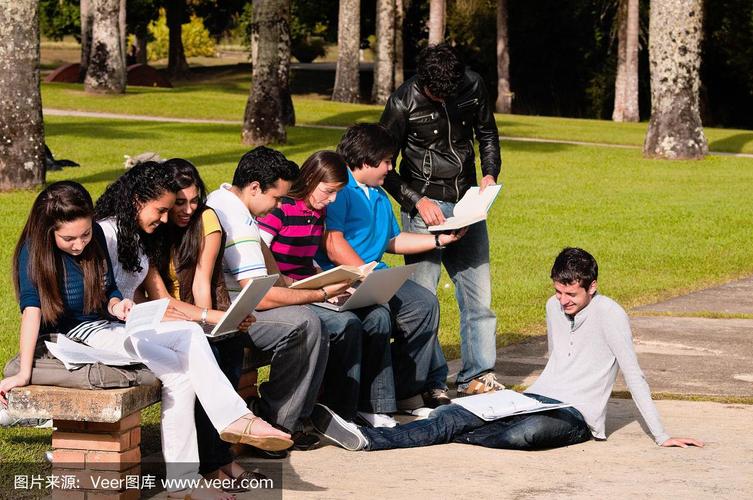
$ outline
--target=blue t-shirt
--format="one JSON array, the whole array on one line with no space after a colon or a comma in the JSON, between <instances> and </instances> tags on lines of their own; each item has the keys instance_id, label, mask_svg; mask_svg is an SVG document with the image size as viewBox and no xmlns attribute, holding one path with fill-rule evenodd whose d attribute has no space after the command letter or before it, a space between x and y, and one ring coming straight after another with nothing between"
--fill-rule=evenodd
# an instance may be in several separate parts
<instances>
[{"instance_id":1,"label":"blue t-shirt","mask_svg":"<svg viewBox=\"0 0 753 500\"><path fill-rule=\"evenodd\" d=\"M351 172L348 171L349 180L347 185L338 193L335 201L327 207L326 224L326 230L342 232L345 239L364 262L379 261L378 269L388 267L381 260L389 241L398 235L401 231L395 218L389 198L381 187L368 187L369 197L357 183ZM325 270L334 267L324 251L320 249L316 257L317 263Z\"/></svg>"},{"instance_id":2,"label":"blue t-shirt","mask_svg":"<svg viewBox=\"0 0 753 500\"><path fill-rule=\"evenodd\" d=\"M81 323L102 319L101 315L97 312L84 314L84 293L83 272L76 257L55 248L55 252L61 258L65 270L63 276L59 276L64 312L54 325L42 324L41 333L54 332L66 333ZM29 255L28 242L21 247L18 258L20 300L19 305L22 313L26 307L41 307L41 302L38 291L28 275ZM106 261L105 290L107 300L116 297L122 299L122 296L116 287L111 265L106 249L107 248L102 228L96 223L92 224L92 239L89 244L99 244ZM105 303L102 309L106 309Z\"/></svg>"}]
</instances>

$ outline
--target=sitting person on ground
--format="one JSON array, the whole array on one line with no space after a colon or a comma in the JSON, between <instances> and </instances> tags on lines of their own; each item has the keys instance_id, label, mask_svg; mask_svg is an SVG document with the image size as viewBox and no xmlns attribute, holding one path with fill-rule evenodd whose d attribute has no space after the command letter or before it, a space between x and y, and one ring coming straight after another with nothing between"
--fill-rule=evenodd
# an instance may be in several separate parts
<instances>
[{"instance_id":1,"label":"sitting person on ground","mask_svg":"<svg viewBox=\"0 0 753 500\"><path fill-rule=\"evenodd\" d=\"M213 325L219 322L230 303L222 271L222 257L224 248L225 234L214 211L206 206L206 193L205 186L195 166L185 159L174 158L163 162L163 167L171 171L178 188L175 203L168 213L167 223L160 225L154 236L162 247L157 265L151 264L143 285L150 300L169 298L173 307L185 314L185 319L198 321L203 325ZM246 470L232 458L229 443L221 440L201 404L196 402L195 415L200 461L199 473L208 478L217 478L231 481L225 491L232 493L247 491L242 485L244 480L261 479L259 474ZM240 378L247 337L243 335L226 335L210 342L210 347L220 368L233 387L237 388ZM250 314L238 331L246 331L255 318Z\"/></svg>"},{"instance_id":2,"label":"sitting person on ground","mask_svg":"<svg viewBox=\"0 0 753 500\"><path fill-rule=\"evenodd\" d=\"M0 381L0 403L7 404L6 395L12 388L26 385L30 378L36 342L40 334L57 332L76 342L145 364L162 381L162 445L168 478L198 480L198 457L194 420L184 416L193 409L196 397L204 405L215 428L223 439L233 442L246 442L273 450L284 449L293 445L289 435L274 428L251 412L218 368L201 328L195 323L180 321L163 321L156 331L137 331L129 335L122 323L128 316L133 303L118 290L106 249L107 245L102 229L93 221L94 209L90 195L82 185L69 180L51 184L37 196L16 247L14 258L13 279L22 314L20 341L20 372ZM134 219L146 222L158 203L171 204L170 200L158 195L143 203ZM194 490L194 498L229 499L223 492L211 489Z\"/></svg>"},{"instance_id":3,"label":"sitting person on ground","mask_svg":"<svg viewBox=\"0 0 753 500\"><path fill-rule=\"evenodd\" d=\"M394 216L389 198L381 187L387 174L392 168L392 158L397 148L389 132L379 124L357 124L347 129L336 149L349 167L347 185L328 207L325 225L324 250L317 254L316 260L325 270L338 265L360 266L368 262L378 262L377 270L388 266L381 260L385 252L404 255L423 252L450 244L460 239L463 233L434 235L401 232ZM448 372L447 365L437 338L439 307L436 295L409 279L398 290L388 304L393 320L391 351L396 394L400 409L410 410L422 406L432 408L450 402L447 392L446 380ZM405 402L414 400L417 394L419 402L410 406Z\"/></svg>"},{"instance_id":4,"label":"sitting person on ground","mask_svg":"<svg viewBox=\"0 0 753 500\"><path fill-rule=\"evenodd\" d=\"M389 309L384 305L373 305L350 311L336 311L316 306L309 307L320 319L330 338L329 357L319 400L351 422L357 417L372 426L395 426L396 422L389 414L397 412L390 348L391 322ZM333 151L318 151L305 161L287 196L283 198L280 206L258 220L262 238L270 249L282 274L294 280L305 279L321 271L313 259L321 243L327 206L336 199L338 192L348 183L348 169L342 157Z\"/></svg>"},{"instance_id":5,"label":"sitting person on ground","mask_svg":"<svg viewBox=\"0 0 753 500\"><path fill-rule=\"evenodd\" d=\"M512 416L490 421L486 421L458 404L447 405L434 410L427 419L415 421L394 429L377 429L361 428L341 420L325 406L318 405L312 417L316 428L349 450L376 450L424 446L451 442L481 445L486 447L522 450L536 450L572 445L592 439L606 440L605 425L607 405L619 368L622 372L633 399L656 443L661 446L704 446L701 441L690 438L672 438L665 431L633 348L631 330L627 314L615 301L597 293L598 265L588 252L578 248L565 248L556 258L551 273L555 294L546 303L547 334L550 358L540 376L524 394L544 403L567 403L573 406L535 413Z\"/></svg>"},{"instance_id":6,"label":"sitting person on ground","mask_svg":"<svg viewBox=\"0 0 753 500\"><path fill-rule=\"evenodd\" d=\"M253 403L253 409L266 419L291 431L295 442L294 449L305 450L317 445L319 440L315 434L304 432L325 372L329 345L329 334L322 327L319 317L313 311L301 305L322 300L324 294L334 296L346 289L350 283L331 284L323 290L290 290L282 275L277 284L270 289L258 305L254 314L257 320L249 332L254 362L260 366L271 363L270 379L259 386L260 399ZM242 156L234 173L232 184L223 184L208 196L207 204L216 212L223 227L227 233L223 263L226 284L232 299L252 278L279 273L277 265L260 235L257 220L278 207L298 174L298 166L281 153L265 147L257 147Z\"/></svg>"}]
</instances>

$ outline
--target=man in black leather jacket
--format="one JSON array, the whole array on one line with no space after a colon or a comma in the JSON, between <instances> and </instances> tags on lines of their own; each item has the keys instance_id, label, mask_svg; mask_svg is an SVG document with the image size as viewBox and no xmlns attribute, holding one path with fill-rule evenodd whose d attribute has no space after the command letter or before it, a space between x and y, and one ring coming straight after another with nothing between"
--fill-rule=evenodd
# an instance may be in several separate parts
<instances>
[{"instance_id":1,"label":"man in black leather jacket","mask_svg":"<svg viewBox=\"0 0 753 500\"><path fill-rule=\"evenodd\" d=\"M401 149L399 172L390 171L383 186L400 204L403 231L428 233L426 226L440 224L452 214L454 206L471 186L479 185L481 190L495 183L500 172L501 162L498 131L484 83L478 74L466 68L450 46L445 43L424 48L418 58L418 74L404 83L390 96L380 121L393 134ZM457 378L458 395L480 393L502 388L493 372L496 356L496 315L491 309L491 291L489 261L489 244L486 221L471 225L464 238L455 245L405 257L406 263L421 263L412 279L435 293L443 263L454 283L461 316L460 325L462 366ZM479 141L482 179L477 183L473 137Z\"/></svg>"}]
</instances>

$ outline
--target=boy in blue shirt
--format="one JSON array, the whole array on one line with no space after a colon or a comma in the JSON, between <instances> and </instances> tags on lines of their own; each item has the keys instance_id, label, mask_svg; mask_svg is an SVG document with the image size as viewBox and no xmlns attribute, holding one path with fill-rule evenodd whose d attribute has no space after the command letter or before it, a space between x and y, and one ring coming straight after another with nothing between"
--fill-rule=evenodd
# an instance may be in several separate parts
<instances>
[{"instance_id":1,"label":"boy in blue shirt","mask_svg":"<svg viewBox=\"0 0 753 500\"><path fill-rule=\"evenodd\" d=\"M464 233L433 235L400 232L389 198L381 187L387 174L392 168L392 157L398 148L388 131L379 124L358 124L347 129L336 150L345 160L349 168L349 182L327 209L324 243L326 253L320 251L316 261L326 270L336 265L361 265L367 262L378 261L377 269L388 267L381 259L385 251L397 254L419 253L455 242ZM439 308L437 298L429 291L408 279L388 303L393 319L392 363L395 383L396 400L406 400L420 394L424 405L432 408L450 402L445 381L449 371L437 339Z\"/></svg>"}]
</instances>

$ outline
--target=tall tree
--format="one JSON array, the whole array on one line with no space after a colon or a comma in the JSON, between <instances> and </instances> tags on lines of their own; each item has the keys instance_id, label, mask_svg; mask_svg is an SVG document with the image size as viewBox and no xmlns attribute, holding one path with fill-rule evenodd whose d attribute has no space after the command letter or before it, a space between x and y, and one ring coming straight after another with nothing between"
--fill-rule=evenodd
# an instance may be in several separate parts
<instances>
[{"instance_id":1,"label":"tall tree","mask_svg":"<svg viewBox=\"0 0 753 500\"><path fill-rule=\"evenodd\" d=\"M81 44L81 55L79 81L83 81L86 75L90 57L92 36L93 15L92 0L81 0L80 5Z\"/></svg>"},{"instance_id":2,"label":"tall tree","mask_svg":"<svg viewBox=\"0 0 753 500\"><path fill-rule=\"evenodd\" d=\"M332 97L333 101L356 103L360 98L359 91L359 76L360 12L360 0L339 0L338 27L338 55L334 87Z\"/></svg>"},{"instance_id":3,"label":"tall tree","mask_svg":"<svg viewBox=\"0 0 753 500\"><path fill-rule=\"evenodd\" d=\"M404 55L405 49L404 45L405 19L406 11L409 5L410 0L395 0L395 47L394 51L395 55L394 72L394 86L399 87L404 81Z\"/></svg>"},{"instance_id":4,"label":"tall tree","mask_svg":"<svg viewBox=\"0 0 753 500\"><path fill-rule=\"evenodd\" d=\"M0 74L4 75L0 79L0 190L31 187L45 182L44 153L44 136L39 73L39 6L37 0L0 0Z\"/></svg>"},{"instance_id":5,"label":"tall tree","mask_svg":"<svg viewBox=\"0 0 753 500\"><path fill-rule=\"evenodd\" d=\"M256 62L253 66L251 87L244 114L244 120L242 132L242 143L249 145L262 145L274 143L285 143L287 138L283 116L284 106L279 73L282 58L289 55L289 49L281 49L282 41L290 39L290 29L286 19L287 0L254 0L252 29L258 33Z\"/></svg>"},{"instance_id":6,"label":"tall tree","mask_svg":"<svg viewBox=\"0 0 753 500\"><path fill-rule=\"evenodd\" d=\"M497 0L497 13L496 17L497 37L497 78L498 82L497 87L498 93L494 111L501 113L511 113L512 94L510 85L509 72L509 60L508 25L507 0Z\"/></svg>"},{"instance_id":7,"label":"tall tree","mask_svg":"<svg viewBox=\"0 0 753 500\"><path fill-rule=\"evenodd\" d=\"M649 29L649 53L651 80L652 111L643 151L645 156L670 159L702 159L708 152L708 145L704 134L699 112L699 70L701 59L702 18L703 10L702 0L660 0L651 2Z\"/></svg>"},{"instance_id":8,"label":"tall tree","mask_svg":"<svg viewBox=\"0 0 753 500\"><path fill-rule=\"evenodd\" d=\"M617 73L615 81L615 98L612 120L619 122L639 122L638 87L639 14L639 0L619 0L617 19L618 27L617 31L618 35Z\"/></svg>"},{"instance_id":9,"label":"tall tree","mask_svg":"<svg viewBox=\"0 0 753 500\"><path fill-rule=\"evenodd\" d=\"M189 69L182 40L182 25L189 21L188 12L188 8L186 0L165 0L166 20L169 31L168 70L168 74L174 78L182 78L187 74Z\"/></svg>"},{"instance_id":10,"label":"tall tree","mask_svg":"<svg viewBox=\"0 0 753 500\"><path fill-rule=\"evenodd\" d=\"M386 103L394 87L395 23L395 0L377 0L376 7L376 57L374 65L374 80L372 90L372 100L378 104Z\"/></svg>"},{"instance_id":11,"label":"tall tree","mask_svg":"<svg viewBox=\"0 0 753 500\"><path fill-rule=\"evenodd\" d=\"M94 11L92 33L92 43L90 57L84 84L85 91L96 93L124 93L126 86L126 71L121 44L120 15L120 0L93 0L92 6Z\"/></svg>"},{"instance_id":12,"label":"tall tree","mask_svg":"<svg viewBox=\"0 0 753 500\"><path fill-rule=\"evenodd\" d=\"M295 126L295 112L289 85L290 75L291 51L291 32L290 28L291 18L291 5L290 0L282 0L281 8L283 16L282 29L280 29L280 37L278 41L279 62L278 73L278 78L280 89L280 96L282 108L281 115L284 125L289 126Z\"/></svg>"},{"instance_id":13,"label":"tall tree","mask_svg":"<svg viewBox=\"0 0 753 500\"><path fill-rule=\"evenodd\" d=\"M444 36L446 24L446 0L430 0L429 29L429 36L428 43L432 45L440 43L444 40Z\"/></svg>"}]
</instances>

